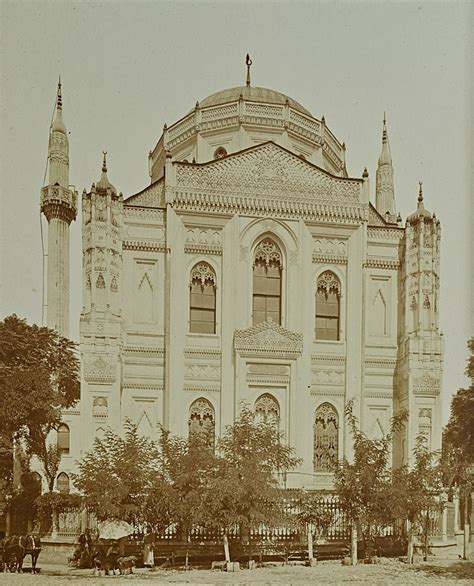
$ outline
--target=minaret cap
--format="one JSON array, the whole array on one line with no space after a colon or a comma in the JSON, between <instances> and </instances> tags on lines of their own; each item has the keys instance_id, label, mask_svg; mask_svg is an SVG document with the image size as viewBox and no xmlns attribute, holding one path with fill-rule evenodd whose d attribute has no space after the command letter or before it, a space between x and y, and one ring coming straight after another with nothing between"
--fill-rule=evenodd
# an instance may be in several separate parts
<instances>
[{"instance_id":1,"label":"minaret cap","mask_svg":"<svg viewBox=\"0 0 474 586\"><path fill-rule=\"evenodd\" d=\"M418 197L417 210L407 218L407 222L412 222L418 220L419 218L423 218L426 220L432 220L432 215L429 211L425 209L423 200L423 196L422 181L419 181L419 188Z\"/></svg>"},{"instance_id":2,"label":"minaret cap","mask_svg":"<svg viewBox=\"0 0 474 586\"><path fill-rule=\"evenodd\" d=\"M392 162L390 150L388 138L388 135L386 123L386 116L384 111L383 125L382 138L382 148L378 163L379 166L386 164L388 165L392 165Z\"/></svg>"},{"instance_id":3,"label":"minaret cap","mask_svg":"<svg viewBox=\"0 0 474 586\"><path fill-rule=\"evenodd\" d=\"M116 189L110 182L107 175L107 163L106 159L107 151L103 151L103 155L102 172L100 180L97 182L96 187L97 191L107 191L109 188L112 192L117 193Z\"/></svg>"}]
</instances>

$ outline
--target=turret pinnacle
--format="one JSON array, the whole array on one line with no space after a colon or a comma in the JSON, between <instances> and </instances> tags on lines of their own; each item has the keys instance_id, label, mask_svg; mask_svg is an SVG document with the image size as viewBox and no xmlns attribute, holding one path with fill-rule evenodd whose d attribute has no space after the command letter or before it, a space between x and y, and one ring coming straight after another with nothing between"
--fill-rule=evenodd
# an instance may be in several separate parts
<instances>
[{"instance_id":1,"label":"turret pinnacle","mask_svg":"<svg viewBox=\"0 0 474 586\"><path fill-rule=\"evenodd\" d=\"M378 167L376 173L376 210L390 222L396 223L396 216L394 192L393 168L387 129L385 112L384 112L382 136L382 146L381 153L378 160Z\"/></svg>"}]
</instances>

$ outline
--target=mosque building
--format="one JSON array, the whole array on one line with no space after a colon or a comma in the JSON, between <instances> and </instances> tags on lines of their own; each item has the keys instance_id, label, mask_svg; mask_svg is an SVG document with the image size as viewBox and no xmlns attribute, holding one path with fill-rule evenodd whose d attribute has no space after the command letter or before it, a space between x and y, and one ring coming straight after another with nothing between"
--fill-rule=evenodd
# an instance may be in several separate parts
<instances>
[{"instance_id":1,"label":"mosque building","mask_svg":"<svg viewBox=\"0 0 474 586\"><path fill-rule=\"evenodd\" d=\"M204 99L163 132L149 154L149 178L141 192L125 196L110 182L105 153L100 179L82 194L83 305L80 320L81 398L78 406L66 412L57 438L63 454L57 489L67 491L75 464L108 427L120 433L127 417L137 424L140 433L157 439L161 425L179 436L206 431L219 436L236 418L244 401L262 418L272 420L303 462L297 471L287 475L287 486L315 489L331 487L330 457L351 456L352 440L344 418L344 405L351 398L363 431L376 438L387 431L393 414L403 408L410 412L404 429L395 437L394 463L409 461L418 433L425 432L432 450L441 448L441 398L443 342L439 327L440 221L425 209L421 183L416 210L404 223L397 211L392 160L386 121L383 125L381 152L376 170L375 205L370 200L369 174L365 168L361 177L349 177L345 163L346 145L333 135L324 118L318 119L297 101L279 92L251 85L248 57L246 85L220 91ZM48 222L47 324L67 336L69 320L69 230L77 211L77 195L69 184L68 136L62 117L62 98L60 85L49 144L49 183L41 190L41 208Z\"/></svg>"}]
</instances>

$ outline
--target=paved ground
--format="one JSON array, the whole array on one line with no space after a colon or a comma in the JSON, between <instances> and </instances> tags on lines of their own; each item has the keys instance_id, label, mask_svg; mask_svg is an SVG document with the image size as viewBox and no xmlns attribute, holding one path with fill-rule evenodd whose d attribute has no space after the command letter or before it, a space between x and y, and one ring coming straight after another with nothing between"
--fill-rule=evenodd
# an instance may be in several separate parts
<instances>
[{"instance_id":1,"label":"paved ground","mask_svg":"<svg viewBox=\"0 0 474 586\"><path fill-rule=\"evenodd\" d=\"M202 570L183 571L147 570L139 570L132 576L93 577L91 570L74 570L69 572L64 566L50 566L42 568L41 574L35 576L27 574L18 575L0 574L0 584L31 585L50 585L71 584L110 585L111 581L121 584L131 584L135 586L152 582L157 585L174 584L205 584L210 585L229 584L270 586L274 584L330 584L337 585L349 583L369 586L395 584L406 586L421 586L431 584L443 584L474 585L474 562L452 561L438 560L410 567L396 560L382 560L382 563L374 565L359 565L355 567L342 566L339 562L320 562L316 567L288 566L259 568L254 570L242 570L233 574L218 571Z\"/></svg>"}]
</instances>

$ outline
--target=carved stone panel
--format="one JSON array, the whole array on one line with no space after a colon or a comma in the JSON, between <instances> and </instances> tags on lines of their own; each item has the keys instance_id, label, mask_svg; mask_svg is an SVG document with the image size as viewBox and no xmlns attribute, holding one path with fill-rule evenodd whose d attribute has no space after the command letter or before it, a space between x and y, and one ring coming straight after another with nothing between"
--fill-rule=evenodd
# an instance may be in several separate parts
<instances>
[{"instance_id":1,"label":"carved stone panel","mask_svg":"<svg viewBox=\"0 0 474 586\"><path fill-rule=\"evenodd\" d=\"M294 358L298 357L302 353L303 337L301 333L291 332L280 326L270 319L248 329L236 330L234 336L234 349L242 356L256 356L263 355L282 356Z\"/></svg>"}]
</instances>

